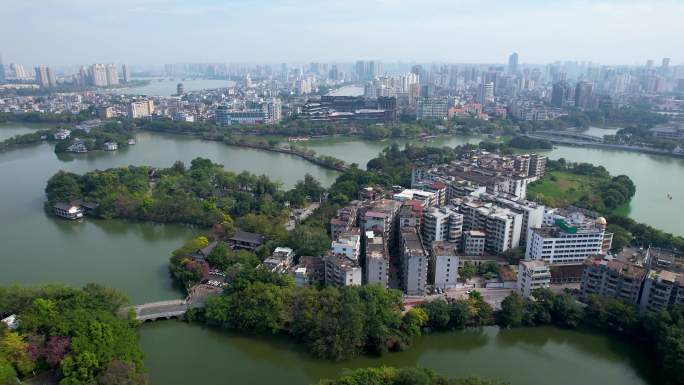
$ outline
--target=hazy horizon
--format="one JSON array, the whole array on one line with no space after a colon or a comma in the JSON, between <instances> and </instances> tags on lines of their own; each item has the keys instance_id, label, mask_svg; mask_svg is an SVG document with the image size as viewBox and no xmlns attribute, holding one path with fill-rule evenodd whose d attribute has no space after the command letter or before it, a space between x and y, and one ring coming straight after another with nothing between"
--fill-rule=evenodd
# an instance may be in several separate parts
<instances>
[{"instance_id":1,"label":"hazy horizon","mask_svg":"<svg viewBox=\"0 0 684 385\"><path fill-rule=\"evenodd\" d=\"M115 2L98 0L44 0L39 3L11 0L2 6L0 53L5 64L69 66L87 63L128 63L136 65L161 65L165 63L196 62L253 63L351 62L358 59L372 59L389 62L505 63L510 52L519 52L521 63L543 64L559 61L588 61L609 65L642 65L650 58L658 65L663 57L672 57L671 65L679 65L683 62L684 2L672 0L652 1L608 1L594 2L574 0L556 4L533 0L515 2L460 0L335 0L311 4L298 0L223 0L182 1L178 0L119 0Z\"/></svg>"}]
</instances>

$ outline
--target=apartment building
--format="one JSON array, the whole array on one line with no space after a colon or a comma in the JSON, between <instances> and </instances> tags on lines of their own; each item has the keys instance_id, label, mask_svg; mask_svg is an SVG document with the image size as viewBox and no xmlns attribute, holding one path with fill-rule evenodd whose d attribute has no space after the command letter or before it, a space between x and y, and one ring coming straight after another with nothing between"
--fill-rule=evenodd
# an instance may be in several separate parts
<instances>
[{"instance_id":1,"label":"apartment building","mask_svg":"<svg viewBox=\"0 0 684 385\"><path fill-rule=\"evenodd\" d=\"M550 264L582 264L589 256L604 255L607 248L609 249L612 238L612 234L606 232L607 223L604 217L592 218L581 212L572 212L568 213L554 213L552 225L545 219L545 224L539 229L530 229L527 244L525 259L532 260L542 260Z\"/></svg>"},{"instance_id":2,"label":"apartment building","mask_svg":"<svg viewBox=\"0 0 684 385\"><path fill-rule=\"evenodd\" d=\"M344 255L334 254L330 253L323 258L324 264L324 281L326 285L335 286L358 286L362 284L362 269L358 262L349 259Z\"/></svg>"},{"instance_id":3,"label":"apartment building","mask_svg":"<svg viewBox=\"0 0 684 385\"><path fill-rule=\"evenodd\" d=\"M353 231L342 233L337 237L337 239L331 242L331 247L330 252L335 255L342 255L350 260L355 261L359 260L361 245L361 237L357 230Z\"/></svg>"},{"instance_id":4,"label":"apartment building","mask_svg":"<svg viewBox=\"0 0 684 385\"><path fill-rule=\"evenodd\" d=\"M458 254L459 244L450 242L433 242L431 248L430 273L434 286L445 289L455 287L457 283L459 260Z\"/></svg>"},{"instance_id":5,"label":"apartment building","mask_svg":"<svg viewBox=\"0 0 684 385\"><path fill-rule=\"evenodd\" d=\"M426 291L428 272L428 256L425 251L420 235L415 228L405 228L400 231L401 241L402 289L409 295L424 295Z\"/></svg>"},{"instance_id":6,"label":"apartment building","mask_svg":"<svg viewBox=\"0 0 684 385\"><path fill-rule=\"evenodd\" d=\"M388 250L386 241L381 235L377 235L371 231L365 232L365 284L379 284L387 288L389 284L389 272L390 264Z\"/></svg>"},{"instance_id":7,"label":"apartment building","mask_svg":"<svg viewBox=\"0 0 684 385\"><path fill-rule=\"evenodd\" d=\"M486 237L486 233L482 231L476 230L469 230L463 232L463 244L462 249L465 255L470 256L481 256L485 254Z\"/></svg>"},{"instance_id":8,"label":"apartment building","mask_svg":"<svg viewBox=\"0 0 684 385\"><path fill-rule=\"evenodd\" d=\"M640 303L640 310L658 311L663 310L672 305L684 305L684 274L667 270L656 270L654 269L649 271L644 282Z\"/></svg>"},{"instance_id":9,"label":"apartment building","mask_svg":"<svg viewBox=\"0 0 684 385\"><path fill-rule=\"evenodd\" d=\"M549 266L544 261L532 261L524 260L519 262L517 280L517 289L518 293L525 298L529 297L533 291L539 288L548 288L550 284L551 274Z\"/></svg>"},{"instance_id":10,"label":"apartment building","mask_svg":"<svg viewBox=\"0 0 684 385\"><path fill-rule=\"evenodd\" d=\"M639 301L642 283L648 271L647 269L627 262L612 258L589 258L585 261L582 275L581 286L581 294L582 298L586 299L592 295L613 297L636 305Z\"/></svg>"},{"instance_id":11,"label":"apartment building","mask_svg":"<svg viewBox=\"0 0 684 385\"><path fill-rule=\"evenodd\" d=\"M445 207L439 208L433 207L424 212L422 222L421 229L423 240L426 244L430 244L435 241L439 242L443 241L454 242L458 242L462 239L463 219L463 215L455 211L453 208Z\"/></svg>"}]
</instances>

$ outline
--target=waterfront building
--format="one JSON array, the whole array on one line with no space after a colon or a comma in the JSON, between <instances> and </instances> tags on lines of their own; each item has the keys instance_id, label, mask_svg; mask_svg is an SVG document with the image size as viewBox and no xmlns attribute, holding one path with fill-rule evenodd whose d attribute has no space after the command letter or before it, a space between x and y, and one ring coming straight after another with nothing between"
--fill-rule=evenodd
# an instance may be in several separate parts
<instances>
[{"instance_id":1,"label":"waterfront building","mask_svg":"<svg viewBox=\"0 0 684 385\"><path fill-rule=\"evenodd\" d=\"M67 129L58 129L54 134L53 136L55 140L65 140L69 138L71 133L71 131Z\"/></svg>"},{"instance_id":2,"label":"waterfront building","mask_svg":"<svg viewBox=\"0 0 684 385\"><path fill-rule=\"evenodd\" d=\"M377 235L371 231L365 232L365 284L379 284L387 288L389 284L389 273L390 263L387 243L382 235Z\"/></svg>"},{"instance_id":3,"label":"waterfront building","mask_svg":"<svg viewBox=\"0 0 684 385\"><path fill-rule=\"evenodd\" d=\"M230 238L229 238L227 242L230 247L234 249L242 249L250 251L254 251L264 243L265 239L261 234L253 233L239 230Z\"/></svg>"},{"instance_id":4,"label":"waterfront building","mask_svg":"<svg viewBox=\"0 0 684 385\"><path fill-rule=\"evenodd\" d=\"M670 270L660 269L651 269L647 274L643 285L643 289L639 305L641 310L658 311L664 310L671 306L678 305L684 305L684 274Z\"/></svg>"},{"instance_id":5,"label":"waterfront building","mask_svg":"<svg viewBox=\"0 0 684 385\"><path fill-rule=\"evenodd\" d=\"M83 211L81 207L77 205L69 204L60 202L55 204L53 210L54 208L54 213L58 216L68 219L73 220L79 219L83 217Z\"/></svg>"},{"instance_id":6,"label":"waterfront building","mask_svg":"<svg viewBox=\"0 0 684 385\"><path fill-rule=\"evenodd\" d=\"M15 78L19 80L25 80L29 78L29 76L23 65L21 64L12 63L11 65L10 63L10 70L13 71Z\"/></svg>"},{"instance_id":7,"label":"waterfront building","mask_svg":"<svg viewBox=\"0 0 684 385\"><path fill-rule=\"evenodd\" d=\"M357 211L359 207L360 202L356 201L357 202L351 202L346 206L338 209L335 217L331 218L330 223L330 232L332 240L337 240L340 234L351 231L352 228L356 226Z\"/></svg>"},{"instance_id":8,"label":"waterfront building","mask_svg":"<svg viewBox=\"0 0 684 385\"><path fill-rule=\"evenodd\" d=\"M457 212L453 208L447 207L438 208L432 207L424 211L421 228L423 240L427 245L433 242L440 242L444 241L453 242L459 242L462 236L463 222L463 215Z\"/></svg>"},{"instance_id":9,"label":"waterfront building","mask_svg":"<svg viewBox=\"0 0 684 385\"><path fill-rule=\"evenodd\" d=\"M435 287L445 289L455 287L458 279L458 271L459 259L458 254L459 244L451 242L433 242L431 246L431 251L430 268L432 280Z\"/></svg>"},{"instance_id":10,"label":"waterfront building","mask_svg":"<svg viewBox=\"0 0 684 385\"><path fill-rule=\"evenodd\" d=\"M485 250L497 254L501 253L519 246L523 227L523 214L514 211L508 208L498 206L490 202L486 202L474 197L465 197L463 198L455 198L450 201L463 216L463 229L467 231L474 230L478 230L485 233Z\"/></svg>"},{"instance_id":11,"label":"waterfront building","mask_svg":"<svg viewBox=\"0 0 684 385\"><path fill-rule=\"evenodd\" d=\"M648 271L646 268L624 261L613 258L599 257L593 257L587 259L584 263L584 268L581 280L581 297L586 300L592 295L603 296L617 298L625 302L636 305L639 301L642 284Z\"/></svg>"},{"instance_id":12,"label":"waterfront building","mask_svg":"<svg viewBox=\"0 0 684 385\"><path fill-rule=\"evenodd\" d=\"M517 287L518 294L527 299L533 291L539 288L548 288L550 285L551 272L549 267L544 261L531 261L523 260L518 264Z\"/></svg>"},{"instance_id":13,"label":"waterfront building","mask_svg":"<svg viewBox=\"0 0 684 385\"><path fill-rule=\"evenodd\" d=\"M110 106L100 106L96 108L96 113L99 119L109 119L114 117L115 116L115 112L114 107Z\"/></svg>"},{"instance_id":14,"label":"waterfront building","mask_svg":"<svg viewBox=\"0 0 684 385\"><path fill-rule=\"evenodd\" d=\"M113 151L118 150L118 144L115 142L108 141L108 142L103 143L103 149L106 151Z\"/></svg>"},{"instance_id":15,"label":"waterfront building","mask_svg":"<svg viewBox=\"0 0 684 385\"><path fill-rule=\"evenodd\" d=\"M424 295L426 291L428 272L428 257L423 246L422 240L416 228L405 228L400 230L401 248L402 287L406 294L411 295Z\"/></svg>"},{"instance_id":16,"label":"waterfront building","mask_svg":"<svg viewBox=\"0 0 684 385\"><path fill-rule=\"evenodd\" d=\"M525 259L530 260L541 260L551 264L582 264L589 256L605 255L611 244L612 234L606 232L606 221L604 217L593 218L584 213L572 210L564 211L551 211L546 216L544 225L539 228L530 229L528 235Z\"/></svg>"}]
</instances>

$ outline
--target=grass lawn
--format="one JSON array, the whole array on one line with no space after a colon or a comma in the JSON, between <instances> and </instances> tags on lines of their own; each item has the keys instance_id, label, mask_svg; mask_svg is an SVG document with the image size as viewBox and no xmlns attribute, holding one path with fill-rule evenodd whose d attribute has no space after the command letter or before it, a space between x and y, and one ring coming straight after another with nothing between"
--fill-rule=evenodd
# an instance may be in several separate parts
<instances>
[{"instance_id":1,"label":"grass lawn","mask_svg":"<svg viewBox=\"0 0 684 385\"><path fill-rule=\"evenodd\" d=\"M546 175L544 178L528 187L528 199L535 200L539 200L545 203L556 207L560 207L575 203L585 194L593 195L597 185L603 181L603 178L575 174L559 171L553 171Z\"/></svg>"}]
</instances>

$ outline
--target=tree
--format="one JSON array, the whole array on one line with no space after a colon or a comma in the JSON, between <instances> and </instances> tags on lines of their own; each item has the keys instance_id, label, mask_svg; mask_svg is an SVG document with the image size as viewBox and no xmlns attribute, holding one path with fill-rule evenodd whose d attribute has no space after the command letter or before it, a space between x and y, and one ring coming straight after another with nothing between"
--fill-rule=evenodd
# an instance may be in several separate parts
<instances>
[{"instance_id":1,"label":"tree","mask_svg":"<svg viewBox=\"0 0 684 385\"><path fill-rule=\"evenodd\" d=\"M15 332L7 332L0 342L0 355L4 356L7 361L15 368L20 375L25 375L31 372L34 368L35 364L28 355L27 344L24 338L19 334Z\"/></svg>"},{"instance_id":2,"label":"tree","mask_svg":"<svg viewBox=\"0 0 684 385\"><path fill-rule=\"evenodd\" d=\"M149 383L149 381L146 375L138 373L134 364L130 362L118 360L112 360L98 377L98 385L145 385Z\"/></svg>"},{"instance_id":3,"label":"tree","mask_svg":"<svg viewBox=\"0 0 684 385\"><path fill-rule=\"evenodd\" d=\"M465 279L466 281L474 277L476 273L476 269L475 265L469 262L465 262L463 266L459 271L459 275Z\"/></svg>"},{"instance_id":4,"label":"tree","mask_svg":"<svg viewBox=\"0 0 684 385\"><path fill-rule=\"evenodd\" d=\"M297 226L290 234L288 243L295 251L296 255L321 256L330 248L330 239L323 228L303 225L305 226Z\"/></svg>"},{"instance_id":5,"label":"tree","mask_svg":"<svg viewBox=\"0 0 684 385\"><path fill-rule=\"evenodd\" d=\"M501 309L497 314L497 323L503 327L517 327L522 325L524 302L523 298L516 293L512 293L503 300L501 304Z\"/></svg>"},{"instance_id":6,"label":"tree","mask_svg":"<svg viewBox=\"0 0 684 385\"><path fill-rule=\"evenodd\" d=\"M17 374L12 365L6 360L4 356L0 354L0 385L13 385L17 383Z\"/></svg>"}]
</instances>

